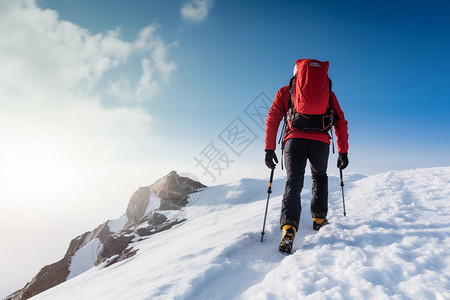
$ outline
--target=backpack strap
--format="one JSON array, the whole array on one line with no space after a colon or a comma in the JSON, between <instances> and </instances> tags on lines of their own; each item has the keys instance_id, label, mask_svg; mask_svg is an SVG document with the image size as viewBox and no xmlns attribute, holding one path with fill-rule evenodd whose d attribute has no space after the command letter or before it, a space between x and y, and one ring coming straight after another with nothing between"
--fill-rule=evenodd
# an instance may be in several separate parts
<instances>
[{"instance_id":1,"label":"backpack strap","mask_svg":"<svg viewBox=\"0 0 450 300\"><path fill-rule=\"evenodd\" d=\"M331 126L333 127L333 125L335 121L335 117L336 115L332 109L331 103L332 99L331 95L332 89L332 80L329 78L328 77L329 83L329 103L328 110L332 112L332 121ZM331 135L329 134L331 141L332 147L332 151L333 155L335 153L334 144L333 132L333 128L332 128L330 130Z\"/></svg>"},{"instance_id":2,"label":"backpack strap","mask_svg":"<svg viewBox=\"0 0 450 300\"><path fill-rule=\"evenodd\" d=\"M288 107L284 119L284 123L282 128L282 132L279 138L278 143L279 144L281 144L281 152L282 150L281 159L281 168L283 171L283 163L284 145L285 147L284 139L287 133L288 133L287 116L287 111L293 107L293 92L294 84L296 77L297 76L293 76L290 80L289 86L290 98L288 103Z\"/></svg>"},{"instance_id":3,"label":"backpack strap","mask_svg":"<svg viewBox=\"0 0 450 300\"><path fill-rule=\"evenodd\" d=\"M329 88L330 92L329 99L329 103L328 110L332 111L332 103L331 105L332 99L331 95L332 87L332 82L330 78L329 79ZM333 110L333 122L332 122L333 124L340 119L338 114L336 114Z\"/></svg>"},{"instance_id":4,"label":"backpack strap","mask_svg":"<svg viewBox=\"0 0 450 300\"><path fill-rule=\"evenodd\" d=\"M290 98L289 102L288 103L288 107L287 111L293 107L293 93L294 87L296 76L293 76L290 80L289 86Z\"/></svg>"},{"instance_id":5,"label":"backpack strap","mask_svg":"<svg viewBox=\"0 0 450 300\"><path fill-rule=\"evenodd\" d=\"M328 110L331 110L331 97L332 85L332 81L328 76L329 86L329 101Z\"/></svg>"}]
</instances>

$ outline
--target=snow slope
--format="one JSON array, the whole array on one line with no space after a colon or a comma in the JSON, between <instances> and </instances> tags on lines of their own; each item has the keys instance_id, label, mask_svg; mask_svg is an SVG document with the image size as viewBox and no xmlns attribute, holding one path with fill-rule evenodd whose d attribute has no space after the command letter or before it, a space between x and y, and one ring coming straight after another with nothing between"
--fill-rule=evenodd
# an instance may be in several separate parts
<instances>
[{"instance_id":1,"label":"snow slope","mask_svg":"<svg viewBox=\"0 0 450 300\"><path fill-rule=\"evenodd\" d=\"M228 184L211 187L191 196L189 205L182 211L169 213L171 218L188 218L184 222L167 231L152 236L132 245L140 250L136 256L108 267L95 267L31 299L268 299L450 299L450 173L450 167L384 173L368 177L353 174L345 177L345 189L347 217L342 215L342 203L338 178L329 176L330 224L317 232L313 230L309 207L311 179L306 177L302 198L303 206L301 225L294 244L294 254L287 256L278 252L280 233L278 222L284 179L275 179L270 202L264 243L259 242L266 200L267 181L247 179Z\"/></svg>"}]
</instances>

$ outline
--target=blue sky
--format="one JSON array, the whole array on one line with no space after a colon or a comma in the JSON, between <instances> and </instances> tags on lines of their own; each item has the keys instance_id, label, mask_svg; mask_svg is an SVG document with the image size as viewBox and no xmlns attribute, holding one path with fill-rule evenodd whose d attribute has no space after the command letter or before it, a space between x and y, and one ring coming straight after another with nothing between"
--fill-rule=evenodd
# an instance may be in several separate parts
<instances>
[{"instance_id":1,"label":"blue sky","mask_svg":"<svg viewBox=\"0 0 450 300\"><path fill-rule=\"evenodd\" d=\"M38 2L42 7L56 10L62 19L75 23L95 33L102 33L120 27L123 40L132 41L140 29L150 24L157 24L159 34L167 44L176 43L168 52L169 59L176 64L176 70L171 75L170 81L154 99L138 104L154 117L152 135L178 141L180 146L197 144L178 156L186 162L219 134L261 91L272 99L279 88L288 82L295 59L307 57L330 61L330 75L334 83L334 89L349 121L351 171L371 173L385 170L422 167L448 164L449 141L443 137L450 127L445 121L445 111L449 106L444 87L450 80L447 70L450 64L449 4L445 1L433 1L427 4L417 1L213 1L207 17L199 22L191 22L180 15L180 8L186 1L54 1L42 0ZM139 64L130 62L114 71L125 72L132 78L140 78ZM247 161L256 162L257 151L263 149L261 137L248 150ZM114 99L102 98L105 106L114 105Z\"/></svg>"},{"instance_id":2,"label":"blue sky","mask_svg":"<svg viewBox=\"0 0 450 300\"><path fill-rule=\"evenodd\" d=\"M264 132L252 110L270 104L279 88L288 84L296 58L313 58L330 61L329 71L334 90L349 122L349 167L344 171L372 174L385 171L450 165L447 114L450 108L448 92L450 59L450 3L446 1L326 1L151 0L146 1L100 0L7 0L0 3L0 172L0 224L4 228L20 219L25 221L2 239L15 241L16 247L2 247L2 257L20 256L22 265L0 265L1 270L17 270L0 288L0 293L5 294L24 285L42 265L56 261L62 257L71 238L123 213L128 199L137 187L148 185L172 170L191 174L208 185L226 182L242 177L265 178L270 174L264 164ZM43 232L53 232L45 238L54 247L46 248L42 240L32 240ZM336 155L331 155L329 173L336 174ZM32 247L37 256L29 257L25 251ZM30 237L26 242L18 238L21 234ZM276 176L284 176L284 172L277 167Z\"/></svg>"}]
</instances>

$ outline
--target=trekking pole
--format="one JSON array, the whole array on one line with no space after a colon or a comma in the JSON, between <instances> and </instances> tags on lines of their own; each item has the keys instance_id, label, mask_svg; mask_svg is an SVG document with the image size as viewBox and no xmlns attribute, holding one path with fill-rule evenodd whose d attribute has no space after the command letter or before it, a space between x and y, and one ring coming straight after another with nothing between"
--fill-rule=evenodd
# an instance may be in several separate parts
<instances>
[{"instance_id":1,"label":"trekking pole","mask_svg":"<svg viewBox=\"0 0 450 300\"><path fill-rule=\"evenodd\" d=\"M345 200L344 193L344 187L343 176L342 169L340 169L340 185L342 189L342 193L343 205L344 216L346 216Z\"/></svg>"},{"instance_id":2,"label":"trekking pole","mask_svg":"<svg viewBox=\"0 0 450 300\"><path fill-rule=\"evenodd\" d=\"M263 242L263 240L265 232L264 232L266 221L267 214L269 201L270 195L272 192L272 188L271 190L272 185L274 172L274 168L272 168L271 171L270 177L269 184L267 192L267 199L265 211L263 226L261 234L261 242Z\"/></svg>"}]
</instances>

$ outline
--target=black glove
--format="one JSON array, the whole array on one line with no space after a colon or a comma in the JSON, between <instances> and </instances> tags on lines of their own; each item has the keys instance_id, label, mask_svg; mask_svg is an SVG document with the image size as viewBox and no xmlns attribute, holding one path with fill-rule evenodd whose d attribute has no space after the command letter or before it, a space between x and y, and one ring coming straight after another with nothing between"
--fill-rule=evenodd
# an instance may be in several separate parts
<instances>
[{"instance_id":1,"label":"black glove","mask_svg":"<svg viewBox=\"0 0 450 300\"><path fill-rule=\"evenodd\" d=\"M339 153L337 163L337 167L342 170L346 168L348 166L349 162L348 157L348 153Z\"/></svg>"},{"instance_id":2,"label":"black glove","mask_svg":"<svg viewBox=\"0 0 450 300\"><path fill-rule=\"evenodd\" d=\"M266 152L265 157L265 163L268 168L273 169L275 168L278 161L277 157L275 153L275 150L270 150L266 149L265 152Z\"/></svg>"}]
</instances>

